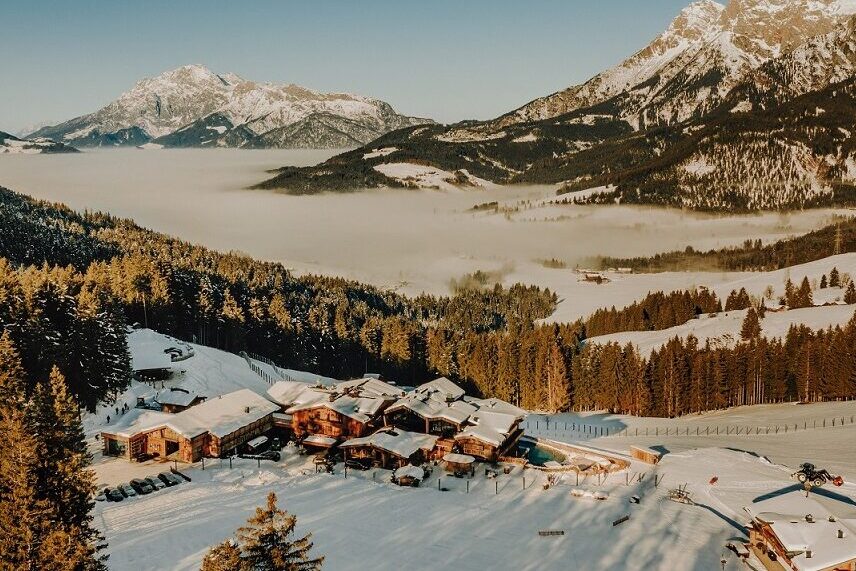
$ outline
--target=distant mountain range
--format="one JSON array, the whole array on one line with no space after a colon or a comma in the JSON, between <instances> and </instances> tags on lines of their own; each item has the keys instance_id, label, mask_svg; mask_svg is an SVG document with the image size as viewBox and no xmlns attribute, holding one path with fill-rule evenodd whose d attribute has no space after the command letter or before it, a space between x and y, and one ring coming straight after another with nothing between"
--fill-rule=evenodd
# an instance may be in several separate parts
<instances>
[{"instance_id":1,"label":"distant mountain range","mask_svg":"<svg viewBox=\"0 0 856 571\"><path fill-rule=\"evenodd\" d=\"M581 84L538 99L493 120L410 127L384 135L364 147L338 156L313 168L284 168L259 186L297 193L350 190L369 186L436 186L437 180L456 185L531 183L558 184L569 200L580 202L634 202L713 210L730 209L753 210L856 203L856 150L852 139L856 61L856 0L730 0L727 5L701 0L684 9L663 34L627 60ZM433 176L420 176L420 168Z\"/></svg>"},{"instance_id":2,"label":"distant mountain range","mask_svg":"<svg viewBox=\"0 0 856 571\"><path fill-rule=\"evenodd\" d=\"M23 139L0 130L0 154L37 154L60 153L74 153L79 151L73 147L45 138Z\"/></svg>"},{"instance_id":3,"label":"distant mountain range","mask_svg":"<svg viewBox=\"0 0 856 571\"><path fill-rule=\"evenodd\" d=\"M219 75L200 65L188 65L141 81L114 101L95 112L52 126L43 127L28 136L49 138L79 147L125 146L175 147L319 148L341 148L361 145L389 131L416 125L432 123L431 120L400 115L387 103L373 98L344 93L328 94L293 85L251 82L233 74Z\"/></svg>"}]
</instances>

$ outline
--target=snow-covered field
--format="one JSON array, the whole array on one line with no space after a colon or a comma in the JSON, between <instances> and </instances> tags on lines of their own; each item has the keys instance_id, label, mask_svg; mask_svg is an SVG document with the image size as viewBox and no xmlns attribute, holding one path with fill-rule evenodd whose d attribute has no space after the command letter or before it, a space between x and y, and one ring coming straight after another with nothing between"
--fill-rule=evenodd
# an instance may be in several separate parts
<instances>
[{"instance_id":1,"label":"snow-covered field","mask_svg":"<svg viewBox=\"0 0 856 571\"><path fill-rule=\"evenodd\" d=\"M844 290L837 287L818 289L817 285L824 274L828 276L833 268L837 268L841 274L856 277L856 254L850 253L831 257L777 271L740 274L733 280L711 282L691 273L674 275L689 277L695 275L699 280L696 285L708 285L724 301L730 292L745 288L750 295L760 299L768 293L772 294L765 302L768 307L777 306L779 298L784 294L785 282L790 278L796 286L807 277L814 288L813 301L817 307L777 312L768 312L762 322L763 335L769 338L783 338L792 324L804 324L815 330L844 325L854 317L856 305L843 305ZM616 342L622 345L630 342L639 347L641 353L647 355L675 337L685 338L692 334L703 344L709 340L716 346L733 346L740 338L740 330L747 311L730 311L713 315L703 315L682 325L659 331L622 332L590 338L587 342L602 344ZM618 274L607 274L615 281L599 286L587 283L581 285L617 290L627 282L626 277ZM560 306L560 311L565 312L568 308ZM615 302L617 308L626 304ZM665 277L661 273L651 277ZM557 319L561 315L554 315L551 319Z\"/></svg>"},{"instance_id":2,"label":"snow-covered field","mask_svg":"<svg viewBox=\"0 0 856 571\"><path fill-rule=\"evenodd\" d=\"M186 471L194 481L144 497L96 505L96 522L109 541L110 567L115 570L196 569L209 546L232 535L271 490L277 493L281 505L299 517L298 533L312 532L317 552L326 556L326 570L455 568L480 571L486 569L557 570L576 569L701 570L720 569L720 557L726 557L726 570L745 569L724 547L728 541L743 539L742 525L749 521L742 508L773 494L795 493L791 467L808 459L843 473L846 479L856 476L856 456L852 449L856 428L850 426L742 439L733 436L694 441L683 437L591 439L585 444L626 454L630 444L662 445L669 451L657 467L633 462L627 472L615 473L599 484L593 477L577 483L575 474L566 475L557 486L544 490L545 474L517 467L509 474L488 481L480 469L467 488L466 480L448 477L438 469L420 489L399 488L387 482L388 471L349 472L346 479L340 465L333 474L315 474L309 461L288 448L280 464L264 463L260 469L251 461L237 461L230 470L227 462L207 462L204 472L198 466ZM725 425L748 420L785 422L812 415L829 416L855 411L853 402L805 407L790 405L728 411L695 420ZM849 483L832 491L840 496L820 497L833 513L850 514L856 501L856 486ZM685 483L697 505L691 507L666 500L668 489ZM608 493L606 501L573 498L572 488ZM564 530L565 536L540 537L539 530ZM627 514L631 519L615 527L612 523ZM628 502L632 495L642 496L640 505ZM643 482L631 481L644 472ZM656 419L635 419L645 424ZM593 415L583 420L597 423Z\"/></svg>"},{"instance_id":3,"label":"snow-covered field","mask_svg":"<svg viewBox=\"0 0 856 571\"><path fill-rule=\"evenodd\" d=\"M738 408L677 419L640 418L599 413L551 415L531 414L523 424L527 434L609 452L626 459L631 445L654 447L666 453L656 468L632 460L627 471L612 474L603 482L566 473L557 485L545 490L546 474L515 466L510 473L489 480L480 466L471 481L446 476L439 466L420 489L400 488L389 483L390 472L378 469L345 474L340 464L333 474L315 474L311 459L288 447L279 463L211 460L182 468L193 482L117 503L97 502L94 520L109 544L111 570L197 569L207 548L233 534L271 490L279 495L280 505L299 516L298 533L312 532L317 552L326 556L326 570L428 568L555 570L609 568L701 571L720 567L720 558L726 554L726 570L744 568L723 546L742 537L747 517L742 507L771 495L795 492L789 476L802 461L813 461L850 480L856 479L856 401L801 406L790 404ZM149 329L131 332L129 344L134 362L148 363L168 347L179 344L186 358L171 364L176 373L166 386L178 386L211 397L245 387L263 395L269 385L240 356L194 344L183 344ZM101 456L95 434L116 420L112 405L84 418L99 485L111 485L167 470L170 464L152 460L140 464ZM822 500L842 516L856 504L856 486L849 483ZM149 398L159 389L135 382L116 404L133 406L138 396ZM698 505L688 506L667 501L667 490L684 483ZM572 497L572 488L609 494L605 501ZM308 382L329 381L309 374L288 370L290 376ZM563 530L565 536L541 537L540 530ZM283 371L253 361L266 375ZM612 523L628 514L631 519L615 527ZM642 498L638 505L629 501L635 494Z\"/></svg>"}]
</instances>

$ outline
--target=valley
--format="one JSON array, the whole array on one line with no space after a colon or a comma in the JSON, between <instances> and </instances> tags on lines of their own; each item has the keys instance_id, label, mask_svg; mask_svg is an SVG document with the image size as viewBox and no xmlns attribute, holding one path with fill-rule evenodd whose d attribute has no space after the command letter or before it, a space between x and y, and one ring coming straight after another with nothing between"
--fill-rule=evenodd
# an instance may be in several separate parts
<instances>
[{"instance_id":1,"label":"valley","mask_svg":"<svg viewBox=\"0 0 856 571\"><path fill-rule=\"evenodd\" d=\"M141 150L92 150L77 155L40 157L0 157L0 184L37 198L66 203L75 209L101 211L133 219L144 226L222 251L235 250L306 273L347 277L408 294L448 295L451 281L480 270L507 286L520 282L549 288L563 299L553 319L566 322L588 315L603 305L624 306L652 291L684 289L698 285L714 286L738 279L741 274L715 271L631 275L602 287L580 282L572 268L592 264L597 256L632 257L691 247L704 250L741 244L746 239L761 239L766 243L807 232L829 224L836 214L849 215L847 210L817 209L798 212L727 216L636 206L584 206L555 204L551 186L518 186L461 191L401 190L295 197L245 190L269 169L288 161L296 166L316 164L334 151ZM504 211L471 211L474 206L496 200ZM539 260L560 259L566 268L547 268Z\"/></svg>"}]
</instances>

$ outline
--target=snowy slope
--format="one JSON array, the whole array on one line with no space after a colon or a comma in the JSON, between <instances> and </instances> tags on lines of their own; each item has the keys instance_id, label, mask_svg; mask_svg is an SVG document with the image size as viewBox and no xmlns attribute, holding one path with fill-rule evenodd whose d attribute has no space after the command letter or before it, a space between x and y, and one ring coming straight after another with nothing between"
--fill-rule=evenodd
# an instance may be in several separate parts
<instances>
[{"instance_id":1,"label":"snowy slope","mask_svg":"<svg viewBox=\"0 0 856 571\"><path fill-rule=\"evenodd\" d=\"M45 138L22 139L8 133L0 131L0 154L37 154L60 153L70 153L77 152L76 148Z\"/></svg>"},{"instance_id":2,"label":"snowy slope","mask_svg":"<svg viewBox=\"0 0 856 571\"><path fill-rule=\"evenodd\" d=\"M587 343L598 344L617 343L623 346L629 343L636 345L643 356L648 356L675 337L685 339L691 335L696 337L702 346L707 342L716 347L733 347L740 339L740 331L746 315L746 310L719 313L714 316L704 315L685 324L660 331L643 331L623 332L589 338ZM768 312L761 321L762 335L768 338L783 338L792 325L804 325L814 330L826 329L830 327L843 326L856 316L856 305L832 305L778 312Z\"/></svg>"},{"instance_id":3,"label":"snowy slope","mask_svg":"<svg viewBox=\"0 0 856 571\"><path fill-rule=\"evenodd\" d=\"M298 517L298 534L312 532L316 553L326 556L325 568L337 571L355 569L418 569L451 567L469 571L491 569L548 570L593 569L706 571L720 568L720 557L726 555L725 570L736 571L746 568L723 548L726 542L743 537L742 525L748 520L742 508L762 500L769 494L791 493L794 482L789 476L799 461L812 460L852 478L854 458L844 452L856 433L853 425L822 432L809 430L758 437L662 437L656 441L644 438L602 438L585 441L592 447L627 454L630 444L664 445L669 451L657 468L633 461L627 473L612 474L600 485L593 477L577 483L572 473L545 491L545 474L516 467L510 473L488 481L480 469L468 485L466 480L444 476L438 492L438 470L418 489L404 489L388 484L389 471L349 472L346 479L339 465L333 475L315 474L310 460L287 448L282 463L257 466L250 461L235 464L206 462L206 470L190 469L192 483L116 504L97 504L94 518L109 544L111 570L196 569L208 547L232 535L271 490L277 493L281 505ZM695 421L711 424L794 422L805 414L827 417L853 411L852 402L800 407L789 405L737 409ZM851 512L856 487L847 483L826 507L841 517ZM665 500L668 489L684 483L698 505L689 507ZM572 498L572 488L605 492L610 496L603 502ZM539 537L538 530L564 530L564 537ZM610 417L607 421L631 424L641 419ZM617 527L611 523L626 514L631 519ZM643 482L624 483L644 472ZM628 502L632 494L642 497L639 505ZM551 426L561 425L565 417L554 417ZM665 480L655 488L654 473ZM599 415L581 417L596 424ZM526 432L536 433L534 418ZM715 485L708 484L713 475L719 478ZM562 439L575 444L578 438Z\"/></svg>"},{"instance_id":4,"label":"snowy slope","mask_svg":"<svg viewBox=\"0 0 856 571\"><path fill-rule=\"evenodd\" d=\"M187 65L141 81L114 101L93 113L72 119L59 125L41 128L33 134L88 146L142 145L153 139L164 137L202 121L210 123L209 116L216 113L230 122L230 129L239 128L255 136L261 136L320 114L355 123L363 128L355 141L360 144L396 128L431 122L429 120L407 117L397 114L389 104L373 98L345 93L322 93L298 86L248 81L234 74L217 74L201 65ZM289 138L280 137L260 138L254 146L295 147ZM240 137L224 138L224 132L218 133L223 143L211 146L245 146L247 137L243 131ZM322 147L340 143L340 139L321 139L315 143ZM174 143L184 146L203 146L183 139Z\"/></svg>"},{"instance_id":5,"label":"snowy slope","mask_svg":"<svg viewBox=\"0 0 856 571\"><path fill-rule=\"evenodd\" d=\"M817 289L822 275L828 275L834 267L842 274L856 277L856 253L849 253L770 272L745 273L734 279L707 284L700 280L697 285L707 285L724 301L732 291L738 291L742 288L758 299L765 297L767 306L772 307L778 304L777 300L784 294L785 284L788 278L797 285L806 277L814 287L813 298L815 304L842 304L844 292L841 288ZM702 344L709 339L715 344L731 346L738 341L745 310L719 313L714 317L704 316L679 326L660 331L624 332L590 338L587 342L599 344L617 342L623 345L631 341L646 355L675 337L685 338L691 334L697 337ZM806 308L778 313L768 312L762 323L764 334L771 338L783 337L792 324L803 323L816 330L846 324L854 315L856 306L832 305L825 307ZM664 281L670 277L668 273L661 276ZM628 276L632 282L637 276ZM651 279L655 279L658 274L654 274Z\"/></svg>"}]
</instances>

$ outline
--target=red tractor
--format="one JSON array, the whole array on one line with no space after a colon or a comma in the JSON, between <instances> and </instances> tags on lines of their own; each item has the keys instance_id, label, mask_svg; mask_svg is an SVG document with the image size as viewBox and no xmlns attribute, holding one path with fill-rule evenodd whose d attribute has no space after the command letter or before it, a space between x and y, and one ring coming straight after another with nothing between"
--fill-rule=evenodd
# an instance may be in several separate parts
<instances>
[{"instance_id":1,"label":"red tractor","mask_svg":"<svg viewBox=\"0 0 856 571\"><path fill-rule=\"evenodd\" d=\"M843 485L844 481L841 476L834 476L825 469L818 469L813 463L803 463L798 471L791 475L799 481L799 482L808 487L820 487L831 481L835 486L839 487Z\"/></svg>"}]
</instances>

